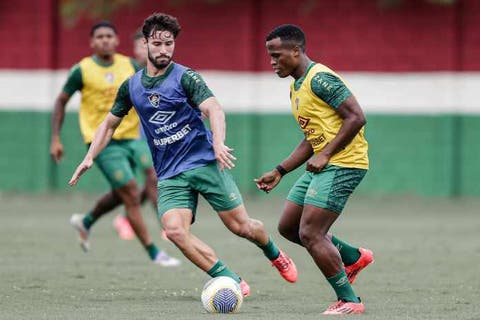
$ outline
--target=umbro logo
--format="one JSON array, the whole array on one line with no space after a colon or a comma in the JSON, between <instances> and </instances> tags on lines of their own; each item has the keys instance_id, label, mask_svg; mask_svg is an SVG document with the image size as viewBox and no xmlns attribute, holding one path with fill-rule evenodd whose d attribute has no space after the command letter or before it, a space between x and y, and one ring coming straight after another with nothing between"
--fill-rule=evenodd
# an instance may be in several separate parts
<instances>
[{"instance_id":1,"label":"umbro logo","mask_svg":"<svg viewBox=\"0 0 480 320\"><path fill-rule=\"evenodd\" d=\"M341 278L337 281L336 280L336 285L341 286L343 286L347 284L348 283L348 279L347 276L344 276Z\"/></svg>"},{"instance_id":2,"label":"umbro logo","mask_svg":"<svg viewBox=\"0 0 480 320\"><path fill-rule=\"evenodd\" d=\"M305 118L301 116L298 116L298 122L301 128L304 129L306 128L310 120L309 118Z\"/></svg>"},{"instance_id":3,"label":"umbro logo","mask_svg":"<svg viewBox=\"0 0 480 320\"><path fill-rule=\"evenodd\" d=\"M152 123L160 125L166 124L173 116L175 113L175 111L157 111L149 120L150 123Z\"/></svg>"}]
</instances>

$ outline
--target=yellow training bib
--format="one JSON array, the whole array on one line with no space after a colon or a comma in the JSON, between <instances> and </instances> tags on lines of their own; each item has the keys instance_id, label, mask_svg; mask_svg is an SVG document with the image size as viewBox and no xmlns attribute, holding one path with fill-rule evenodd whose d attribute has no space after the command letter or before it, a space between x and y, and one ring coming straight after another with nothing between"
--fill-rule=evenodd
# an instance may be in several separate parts
<instances>
[{"instance_id":1,"label":"yellow training bib","mask_svg":"<svg viewBox=\"0 0 480 320\"><path fill-rule=\"evenodd\" d=\"M322 73L326 73L331 74L343 81L337 74L327 67L321 64L316 64L308 68L303 81L296 90L294 81L291 85L291 103L293 116L298 123L305 136L306 140L310 142L313 148L315 153L319 153L337 134L343 122L342 118L338 114L335 109L315 94L312 89L312 79ZM364 127L360 131L346 147L335 154L331 157L329 164L345 167L352 168L368 169L369 165L368 154L368 144L364 136ZM325 92L329 92L328 82L319 82L324 88Z\"/></svg>"},{"instance_id":2,"label":"yellow training bib","mask_svg":"<svg viewBox=\"0 0 480 320\"><path fill-rule=\"evenodd\" d=\"M79 115L80 127L85 143L91 143L95 132L110 111L115 99L118 89L123 82L136 72L131 62L130 58L119 54L115 54L113 63L108 66L99 65L92 57L87 57L81 60L79 64L82 78L81 102ZM135 139L139 138L139 119L133 107L115 132L112 138L117 140L128 139Z\"/></svg>"}]
</instances>

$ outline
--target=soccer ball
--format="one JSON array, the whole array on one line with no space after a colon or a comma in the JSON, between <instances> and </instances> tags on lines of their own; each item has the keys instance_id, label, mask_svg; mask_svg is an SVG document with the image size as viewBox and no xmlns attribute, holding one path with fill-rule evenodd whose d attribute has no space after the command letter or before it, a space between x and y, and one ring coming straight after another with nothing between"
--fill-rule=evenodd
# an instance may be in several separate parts
<instances>
[{"instance_id":1,"label":"soccer ball","mask_svg":"<svg viewBox=\"0 0 480 320\"><path fill-rule=\"evenodd\" d=\"M236 313L241 307L243 300L241 289L238 283L230 277L221 276L213 278L206 283L203 288L201 298L203 306L208 313Z\"/></svg>"}]
</instances>

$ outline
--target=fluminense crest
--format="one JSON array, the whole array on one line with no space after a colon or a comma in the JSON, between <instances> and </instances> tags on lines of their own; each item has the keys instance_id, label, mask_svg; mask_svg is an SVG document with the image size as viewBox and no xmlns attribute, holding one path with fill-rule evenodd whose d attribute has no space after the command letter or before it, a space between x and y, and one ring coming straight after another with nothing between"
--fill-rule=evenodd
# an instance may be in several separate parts
<instances>
[{"instance_id":1,"label":"fluminense crest","mask_svg":"<svg viewBox=\"0 0 480 320\"><path fill-rule=\"evenodd\" d=\"M150 103L153 107L158 107L159 105L160 99L160 95L156 93L153 93L148 96L148 99Z\"/></svg>"}]
</instances>

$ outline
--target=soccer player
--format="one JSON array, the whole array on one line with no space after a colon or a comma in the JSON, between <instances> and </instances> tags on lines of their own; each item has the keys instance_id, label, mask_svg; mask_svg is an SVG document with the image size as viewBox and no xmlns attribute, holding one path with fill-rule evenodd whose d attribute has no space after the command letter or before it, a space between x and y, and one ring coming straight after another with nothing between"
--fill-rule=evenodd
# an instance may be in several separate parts
<instances>
[{"instance_id":1,"label":"soccer player","mask_svg":"<svg viewBox=\"0 0 480 320\"><path fill-rule=\"evenodd\" d=\"M137 62L142 68L146 66L147 62L147 51L145 42L143 34L141 30L140 30L134 34L133 39L133 54Z\"/></svg>"},{"instance_id":2,"label":"soccer player","mask_svg":"<svg viewBox=\"0 0 480 320\"><path fill-rule=\"evenodd\" d=\"M80 90L82 95L79 117L81 132L85 142L88 146L92 141L95 130L108 113L120 85L123 81L135 73L134 61L125 56L115 53L117 47L119 43L115 27L110 23L105 21L96 24L92 27L90 35L90 45L94 52L92 56L84 58L72 68L66 83L55 102L55 107L52 119L51 155L56 162L60 161L63 155L63 146L60 139L60 133L65 113L65 106L75 91ZM81 247L87 252L89 248L89 231L97 219L121 203L125 205L128 218L139 240L144 247L152 261L163 266L176 266L181 262L158 249L153 242L148 233L140 211L140 191L134 177L134 169L135 165L141 166L149 163L149 154L142 156L143 149L139 145L139 120L137 114L133 111L127 115L111 141L102 153L96 158L96 163L103 174L111 185L112 191L101 198L88 214L73 214L70 221L79 234Z\"/></svg>"},{"instance_id":3,"label":"soccer player","mask_svg":"<svg viewBox=\"0 0 480 320\"><path fill-rule=\"evenodd\" d=\"M220 105L200 75L195 71L173 61L175 41L180 31L180 26L176 18L169 15L156 13L145 19L142 30L147 46L148 58L147 67L124 82L121 86L112 109L100 126L84 159L77 168L69 183L74 186L82 174L91 167L94 160L108 143L133 105L137 112L143 125L152 154L158 178L158 214L168 237L192 263L212 277L227 276L232 278L240 284L244 297L251 293L247 283L225 265L217 256L213 249L191 233L191 226L195 218L199 193L203 196L218 214L223 223L231 232L256 244L277 269L285 280L292 282L297 281L297 272L294 262L274 244L266 232L262 222L249 217L244 205L241 195L228 169L232 168L236 159L231 153L232 149L225 145L225 115ZM202 111L210 121L211 131L206 128L201 117Z\"/></svg>"},{"instance_id":4,"label":"soccer player","mask_svg":"<svg viewBox=\"0 0 480 320\"><path fill-rule=\"evenodd\" d=\"M282 78L292 76L294 80L290 87L290 93L292 112L305 137L287 158L282 161L276 168L255 180L258 188L268 193L278 184L283 176L306 162L306 171L290 190L278 226L279 232L287 239L304 247L309 253L336 293L338 301L328 307L324 314L359 314L364 312L364 306L351 287L359 271L373 261L373 255L370 250L353 247L330 234L329 229L341 213L348 198L366 174L369 165L367 152L368 146L364 136L364 126L366 122L363 112L356 99L344 82L336 73L322 64L311 61L305 52L305 35L299 27L292 25L281 25L270 32L266 38L266 45L272 67L277 75Z\"/></svg>"},{"instance_id":5,"label":"soccer player","mask_svg":"<svg viewBox=\"0 0 480 320\"><path fill-rule=\"evenodd\" d=\"M153 167L150 154L142 126L140 125L140 140L137 146L143 150L139 153L140 157L137 162L141 163L141 169L143 172L145 179L144 189L142 191L140 200L142 204L148 199L153 206L153 207L156 212L157 204L157 192L156 188L157 182L155 169ZM138 67L137 69L143 68L146 66L147 56L143 35L140 30L133 35L133 54ZM134 237L134 232L128 220L124 214L118 214L114 220L114 227L118 232L120 239L129 240ZM165 240L166 238L162 229L162 236Z\"/></svg>"}]
</instances>

